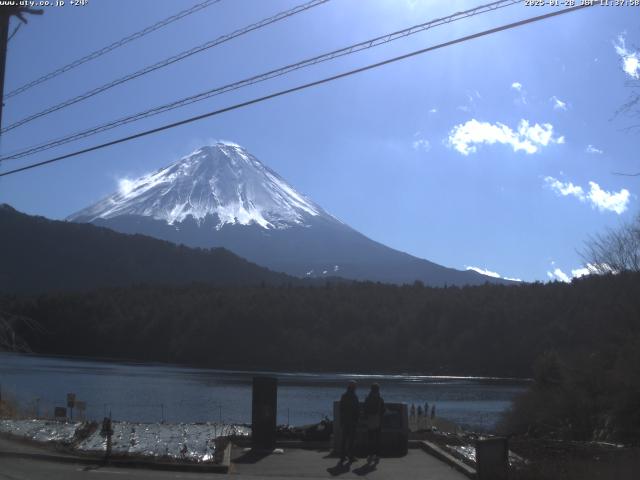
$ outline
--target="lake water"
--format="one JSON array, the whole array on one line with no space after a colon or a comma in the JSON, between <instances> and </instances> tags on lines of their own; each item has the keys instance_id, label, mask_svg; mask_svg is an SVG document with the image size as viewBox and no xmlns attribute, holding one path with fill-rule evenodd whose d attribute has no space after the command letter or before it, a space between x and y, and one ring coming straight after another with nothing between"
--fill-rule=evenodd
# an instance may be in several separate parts
<instances>
[{"instance_id":1,"label":"lake water","mask_svg":"<svg viewBox=\"0 0 640 480\"><path fill-rule=\"evenodd\" d=\"M168 365L124 363L0 353L0 388L3 396L12 396L26 409L41 415L51 415L55 406L65 406L67 393L72 392L87 404L86 418L99 419L110 412L114 419L144 422L195 422L218 421L240 424L251 422L251 381L255 372L201 369ZM468 428L491 430L515 397L527 388L527 382L504 379L417 376L411 375L371 375L294 373L274 372L279 381L278 398L278 423L296 425L316 423L325 415L332 417L332 402L340 397L348 380L355 379L358 383L358 394L363 401L371 382L379 382L385 401L436 405L436 415Z\"/></svg>"}]
</instances>

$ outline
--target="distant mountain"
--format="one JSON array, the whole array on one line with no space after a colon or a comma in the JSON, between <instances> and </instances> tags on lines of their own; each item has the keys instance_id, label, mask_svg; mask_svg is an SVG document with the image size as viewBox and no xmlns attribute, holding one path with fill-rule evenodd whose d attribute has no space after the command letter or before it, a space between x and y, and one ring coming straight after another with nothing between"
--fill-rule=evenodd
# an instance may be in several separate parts
<instances>
[{"instance_id":1,"label":"distant mountain","mask_svg":"<svg viewBox=\"0 0 640 480\"><path fill-rule=\"evenodd\" d=\"M336 275L344 278L399 283L411 283L417 280L433 286L511 282L486 276L473 271L459 271L392 249L368 238L332 216L311 200L298 192L276 173L238 145L220 142L200 149L168 166L131 182L128 189L113 194L95 204L68 217L70 221L91 223L126 233L141 233L180 244L196 247L224 247L251 261L274 270L301 277L319 277Z\"/></svg>"},{"instance_id":2,"label":"distant mountain","mask_svg":"<svg viewBox=\"0 0 640 480\"><path fill-rule=\"evenodd\" d=\"M257 286L261 284L280 285L301 281L281 273L273 272L249 262L222 248L209 250L195 249L140 235L127 235L91 225L49 220L45 218L26 215L5 204L0 207L0 292L20 293L59 290L85 290L108 286L125 286L141 283L159 285L183 285L200 282L215 286Z\"/></svg>"}]
</instances>

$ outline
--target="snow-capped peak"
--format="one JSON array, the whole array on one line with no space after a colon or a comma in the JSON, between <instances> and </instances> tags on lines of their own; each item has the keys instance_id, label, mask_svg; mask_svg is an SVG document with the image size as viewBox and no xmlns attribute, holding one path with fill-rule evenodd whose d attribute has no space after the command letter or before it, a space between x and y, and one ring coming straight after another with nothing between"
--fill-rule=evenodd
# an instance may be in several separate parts
<instances>
[{"instance_id":1,"label":"snow-capped peak","mask_svg":"<svg viewBox=\"0 0 640 480\"><path fill-rule=\"evenodd\" d=\"M322 209L289 185L278 175L237 144L221 141L213 145L205 146L162 169L134 180L121 181L119 191L92 206L70 216L70 220L92 221L126 215L139 215L165 221L169 224L179 223L191 216L199 223L207 216L217 216L219 229L226 224L258 225L264 228L286 228L295 224L302 225L309 216L327 215Z\"/></svg>"}]
</instances>

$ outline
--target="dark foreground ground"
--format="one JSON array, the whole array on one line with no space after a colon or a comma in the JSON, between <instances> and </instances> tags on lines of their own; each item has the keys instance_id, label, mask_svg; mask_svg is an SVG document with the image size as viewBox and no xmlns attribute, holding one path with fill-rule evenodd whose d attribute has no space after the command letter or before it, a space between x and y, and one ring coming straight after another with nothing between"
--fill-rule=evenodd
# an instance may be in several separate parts
<instances>
[{"instance_id":1,"label":"dark foreground ground","mask_svg":"<svg viewBox=\"0 0 640 480\"><path fill-rule=\"evenodd\" d=\"M510 448L523 457L529 459L529 463L521 468L514 471L513 480L532 480L543 479L566 480L637 480L640 476L640 447L620 447L612 445L583 442L564 442L548 440L535 440L523 438L512 438L510 442Z\"/></svg>"},{"instance_id":2,"label":"dark foreground ground","mask_svg":"<svg viewBox=\"0 0 640 480\"><path fill-rule=\"evenodd\" d=\"M48 461L25 457L24 453L35 455L52 452L48 449L0 438L0 479L21 480L57 480L130 478L135 479L167 479L180 478L185 479L218 476L229 476L239 480L264 478L288 480L294 478L310 479L345 478L377 479L381 480L402 478L407 480L428 478L432 480L463 480L467 478L441 461L419 449L411 449L407 456L399 458L382 458L378 464L369 464L361 459L350 465L340 466L336 457L330 456L328 450L311 450L295 448L285 449L282 454L260 455L248 454L243 448L237 447L232 450L232 462L229 474L179 472L171 471L149 470L138 468L117 468L101 465L98 461L94 464ZM19 457L11 453L24 455Z\"/></svg>"},{"instance_id":3,"label":"dark foreground ground","mask_svg":"<svg viewBox=\"0 0 640 480\"><path fill-rule=\"evenodd\" d=\"M47 445L40 445L3 436L0 440L0 480L44 479L117 478L161 479L227 475L240 479L268 478L273 479L324 479L328 478L403 479L462 480L467 477L436 457L418 448L410 448L408 455L398 458L384 458L375 464L360 459L350 465L340 465L337 458L330 455L328 449L284 448L281 454L256 455L239 446L234 446L231 453L231 464L228 474L207 472L197 473L182 471L149 470L145 468L125 468L102 465L101 461L78 461L70 454ZM563 442L525 438L510 438L510 450L527 460L511 469L510 480L552 479L557 480L638 480L640 472L640 447L628 447L580 442ZM427 440L445 449L446 445L470 443L469 434L421 432L412 434L414 444L420 440Z\"/></svg>"},{"instance_id":4,"label":"dark foreground ground","mask_svg":"<svg viewBox=\"0 0 640 480\"><path fill-rule=\"evenodd\" d=\"M510 480L636 480L640 478L640 447L591 442L561 441L546 439L537 439L523 436L509 438L509 450L521 458L511 464ZM476 464L468 459L447 449L446 445L473 445L478 435L468 432L442 430L438 433L426 431L412 434L410 438L430 441L439 446L461 461L475 469Z\"/></svg>"}]
</instances>

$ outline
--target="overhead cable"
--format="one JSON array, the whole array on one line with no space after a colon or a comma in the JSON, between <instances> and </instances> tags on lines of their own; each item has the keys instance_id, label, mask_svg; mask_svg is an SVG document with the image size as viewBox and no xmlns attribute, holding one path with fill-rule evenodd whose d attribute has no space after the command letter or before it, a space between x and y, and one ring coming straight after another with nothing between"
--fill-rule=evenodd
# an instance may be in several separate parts
<instances>
[{"instance_id":1,"label":"overhead cable","mask_svg":"<svg viewBox=\"0 0 640 480\"><path fill-rule=\"evenodd\" d=\"M200 120L218 115L275 98L350 76L425 53L496 33L572 12L596 5L595 3L581 5L563 9L511 23L429 47L414 51L409 53L335 75L243 102L210 112L195 116L179 121L83 149L5 172L0 173L1 177L32 169L73 157L136 139Z\"/></svg>"}]
</instances>

